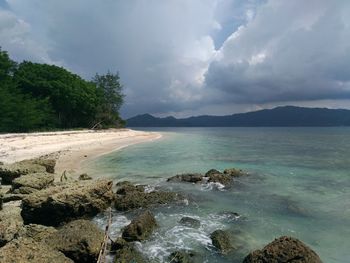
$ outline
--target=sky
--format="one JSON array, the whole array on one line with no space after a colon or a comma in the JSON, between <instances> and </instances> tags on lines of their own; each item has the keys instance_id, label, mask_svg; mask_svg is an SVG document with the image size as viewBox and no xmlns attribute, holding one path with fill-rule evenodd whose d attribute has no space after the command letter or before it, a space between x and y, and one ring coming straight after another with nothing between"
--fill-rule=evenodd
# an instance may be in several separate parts
<instances>
[{"instance_id":1,"label":"sky","mask_svg":"<svg viewBox=\"0 0 350 263\"><path fill-rule=\"evenodd\" d=\"M98 73L119 72L126 96L125 103L122 109L122 116L126 118L139 114L148 113L158 116L172 115L178 117L207 114L212 115L224 115L284 105L291 105L311 107L350 108L350 1L346 0L147 0L0 0L0 45L16 61L28 60L62 66L88 80Z\"/></svg>"}]
</instances>

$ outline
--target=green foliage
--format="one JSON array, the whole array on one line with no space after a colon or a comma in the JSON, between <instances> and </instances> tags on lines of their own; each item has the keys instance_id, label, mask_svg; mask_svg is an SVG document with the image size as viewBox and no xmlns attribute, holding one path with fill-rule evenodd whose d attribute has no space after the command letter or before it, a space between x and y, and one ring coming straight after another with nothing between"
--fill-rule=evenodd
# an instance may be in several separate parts
<instances>
[{"instance_id":1,"label":"green foliage","mask_svg":"<svg viewBox=\"0 0 350 263\"><path fill-rule=\"evenodd\" d=\"M18 65L9 58L8 53L0 50L0 132L23 132L35 130L79 128L90 128L95 124L101 122L106 127L114 127L119 126L124 123L120 118L118 112L123 102L122 87L119 82L119 74L114 75L108 72L106 75L96 75L94 81L87 81L63 68L52 65L34 63L25 61Z\"/></svg>"},{"instance_id":2,"label":"green foliage","mask_svg":"<svg viewBox=\"0 0 350 263\"><path fill-rule=\"evenodd\" d=\"M125 126L125 122L119 117L119 110L124 100L124 95L122 92L122 86L120 82L119 74L113 74L109 71L107 74L103 75L96 74L96 75L92 81L96 84L99 101L97 111L97 119L101 125L105 127L112 126Z\"/></svg>"}]
</instances>

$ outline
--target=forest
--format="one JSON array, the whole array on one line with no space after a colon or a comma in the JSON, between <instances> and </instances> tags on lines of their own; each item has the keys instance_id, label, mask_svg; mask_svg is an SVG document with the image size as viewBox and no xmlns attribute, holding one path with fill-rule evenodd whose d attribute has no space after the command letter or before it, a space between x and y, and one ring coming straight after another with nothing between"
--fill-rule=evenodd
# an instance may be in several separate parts
<instances>
[{"instance_id":1,"label":"forest","mask_svg":"<svg viewBox=\"0 0 350 263\"><path fill-rule=\"evenodd\" d=\"M120 82L119 74L108 72L103 75L96 74L91 80L86 80L62 67L25 61L18 63L10 59L9 54L0 48L0 132L22 132L56 130L74 129L83 128L98 128L121 127L125 125L119 114L119 110L124 100L123 88Z\"/></svg>"}]
</instances>

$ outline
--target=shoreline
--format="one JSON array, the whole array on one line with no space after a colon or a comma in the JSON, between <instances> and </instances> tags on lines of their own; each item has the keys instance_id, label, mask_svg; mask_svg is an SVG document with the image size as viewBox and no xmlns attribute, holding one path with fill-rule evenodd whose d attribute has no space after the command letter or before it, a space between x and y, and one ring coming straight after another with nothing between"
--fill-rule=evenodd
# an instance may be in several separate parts
<instances>
[{"instance_id":1,"label":"shoreline","mask_svg":"<svg viewBox=\"0 0 350 263\"><path fill-rule=\"evenodd\" d=\"M71 176L75 176L83 172L82 168L82 164L101 156L121 149L131 145L159 139L163 136L160 133L152 132L137 131L129 129L111 129L95 131L90 130L74 131L53 132L33 133L7 134L0 135L0 162L7 163L12 163L24 160L36 158L43 156L49 156L54 158L57 162L55 168L55 173L58 177L65 171Z\"/></svg>"}]
</instances>

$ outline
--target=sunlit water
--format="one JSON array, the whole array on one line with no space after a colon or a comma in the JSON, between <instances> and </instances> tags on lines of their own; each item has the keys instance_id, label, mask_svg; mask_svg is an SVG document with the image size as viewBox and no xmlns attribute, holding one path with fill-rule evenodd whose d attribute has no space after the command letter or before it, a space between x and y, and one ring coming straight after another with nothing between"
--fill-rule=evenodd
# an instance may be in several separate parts
<instances>
[{"instance_id":1,"label":"sunlit water","mask_svg":"<svg viewBox=\"0 0 350 263\"><path fill-rule=\"evenodd\" d=\"M315 250L325 263L350 263L350 128L173 128L173 129L154 129L163 132L163 138L157 141L135 145L104 156L89 164L90 172L103 177L110 177L118 181L126 180L181 192L188 197L183 204L160 207L152 209L160 226L149 240L137 245L141 252L153 262L168 262L169 253L179 249L192 249L203 255L203 262L240 262L251 250L259 248L270 242L276 237L287 235L301 239ZM166 183L166 178L185 172L204 172L213 168L220 170L232 167L240 168L250 173L250 177L238 178L230 189L221 189L216 186ZM209 236L215 229L227 229L234 238L237 250L228 256L220 256L213 247ZM113 215L112 237L120 236L120 229L129 223L134 213L115 213ZM201 220L201 228L195 229L181 226L178 222L185 215ZM103 227L106 219L104 215L100 215L94 219ZM241 215L238 219L231 212L235 212Z\"/></svg>"}]
</instances>

